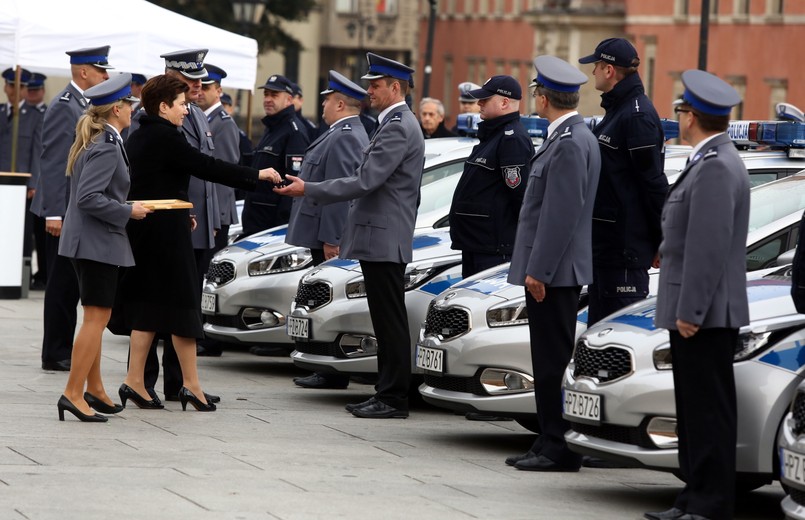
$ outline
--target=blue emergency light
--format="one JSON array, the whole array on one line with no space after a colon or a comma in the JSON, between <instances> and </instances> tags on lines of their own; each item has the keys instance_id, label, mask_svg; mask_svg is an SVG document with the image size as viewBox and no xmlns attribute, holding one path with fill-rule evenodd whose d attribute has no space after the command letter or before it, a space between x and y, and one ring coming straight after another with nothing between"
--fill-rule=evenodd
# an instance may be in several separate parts
<instances>
[{"instance_id":1,"label":"blue emergency light","mask_svg":"<svg viewBox=\"0 0 805 520\"><path fill-rule=\"evenodd\" d=\"M805 157L805 123L792 121L750 121L736 120L729 123L727 131L728 135L738 147L766 146L787 149L789 157Z\"/></svg>"}]
</instances>

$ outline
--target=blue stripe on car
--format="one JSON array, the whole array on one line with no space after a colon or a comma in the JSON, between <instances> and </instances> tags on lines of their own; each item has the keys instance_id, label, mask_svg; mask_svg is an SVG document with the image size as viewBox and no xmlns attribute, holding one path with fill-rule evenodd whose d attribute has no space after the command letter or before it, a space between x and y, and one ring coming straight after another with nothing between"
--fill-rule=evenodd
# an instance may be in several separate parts
<instances>
[{"instance_id":1,"label":"blue stripe on car","mask_svg":"<svg viewBox=\"0 0 805 520\"><path fill-rule=\"evenodd\" d=\"M437 295L462 280L461 276L446 275L448 276L446 278L434 280L422 286L419 290L435 295Z\"/></svg>"},{"instance_id":2,"label":"blue stripe on car","mask_svg":"<svg viewBox=\"0 0 805 520\"><path fill-rule=\"evenodd\" d=\"M761 362L791 371L796 372L805 365L805 346L799 341L795 341L793 344L789 343L780 344L771 351L765 354L757 360Z\"/></svg>"}]
</instances>

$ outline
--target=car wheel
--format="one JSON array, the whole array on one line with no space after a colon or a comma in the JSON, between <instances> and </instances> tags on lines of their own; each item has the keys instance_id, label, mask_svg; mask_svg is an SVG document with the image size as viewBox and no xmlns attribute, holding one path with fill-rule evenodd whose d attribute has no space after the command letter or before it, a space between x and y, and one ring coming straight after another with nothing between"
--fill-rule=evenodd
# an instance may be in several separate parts
<instances>
[{"instance_id":1,"label":"car wheel","mask_svg":"<svg viewBox=\"0 0 805 520\"><path fill-rule=\"evenodd\" d=\"M530 419L515 419L516 422L523 427L535 433L542 433L540 428L539 423L536 417L532 418L534 419L528 418Z\"/></svg>"}]
</instances>

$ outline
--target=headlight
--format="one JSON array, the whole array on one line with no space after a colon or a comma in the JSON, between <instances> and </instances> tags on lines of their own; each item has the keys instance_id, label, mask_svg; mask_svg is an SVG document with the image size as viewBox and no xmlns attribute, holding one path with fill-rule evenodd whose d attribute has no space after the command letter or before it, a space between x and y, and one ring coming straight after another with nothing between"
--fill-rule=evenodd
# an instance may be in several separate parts
<instances>
[{"instance_id":1,"label":"headlight","mask_svg":"<svg viewBox=\"0 0 805 520\"><path fill-rule=\"evenodd\" d=\"M670 370L673 368L671 354L670 343L666 343L654 349L653 354L653 359L654 365L657 370Z\"/></svg>"},{"instance_id":2,"label":"headlight","mask_svg":"<svg viewBox=\"0 0 805 520\"><path fill-rule=\"evenodd\" d=\"M410 266L406 269L404 276L404 290L407 291L416 288L444 269L454 264L447 263L442 265ZM352 299L366 297L365 282L362 276L351 281L346 284L346 297Z\"/></svg>"},{"instance_id":3,"label":"headlight","mask_svg":"<svg viewBox=\"0 0 805 520\"><path fill-rule=\"evenodd\" d=\"M248 268L248 274L251 276L258 276L298 270L308 266L312 261L310 250L301 248L279 256L269 256L258 259L249 263Z\"/></svg>"},{"instance_id":4,"label":"headlight","mask_svg":"<svg viewBox=\"0 0 805 520\"><path fill-rule=\"evenodd\" d=\"M366 297L366 289L364 280L362 277L353 280L347 283L345 291L347 298L352 299L357 298L361 298Z\"/></svg>"},{"instance_id":5,"label":"headlight","mask_svg":"<svg viewBox=\"0 0 805 520\"><path fill-rule=\"evenodd\" d=\"M735 350L734 361L742 361L752 356L760 350L766 347L773 332L771 331L757 333L753 332L744 333L739 335Z\"/></svg>"},{"instance_id":6,"label":"headlight","mask_svg":"<svg viewBox=\"0 0 805 520\"><path fill-rule=\"evenodd\" d=\"M500 304L493 306L487 311L486 316L489 327L498 327L520 325L528 324L528 317L525 300L525 296Z\"/></svg>"}]
</instances>

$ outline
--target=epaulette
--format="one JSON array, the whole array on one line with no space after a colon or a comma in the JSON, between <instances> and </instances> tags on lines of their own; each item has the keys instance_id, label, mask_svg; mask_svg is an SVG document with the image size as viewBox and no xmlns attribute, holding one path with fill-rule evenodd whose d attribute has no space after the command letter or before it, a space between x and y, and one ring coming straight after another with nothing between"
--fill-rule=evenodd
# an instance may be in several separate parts
<instances>
[{"instance_id":1,"label":"epaulette","mask_svg":"<svg viewBox=\"0 0 805 520\"><path fill-rule=\"evenodd\" d=\"M707 150L703 157L703 160L713 157L715 157L718 155L718 151L716 147Z\"/></svg>"},{"instance_id":2,"label":"epaulette","mask_svg":"<svg viewBox=\"0 0 805 520\"><path fill-rule=\"evenodd\" d=\"M512 128L513 129L508 129L504 130L504 135L506 136L510 136L514 135L514 129Z\"/></svg>"},{"instance_id":3,"label":"epaulette","mask_svg":"<svg viewBox=\"0 0 805 520\"><path fill-rule=\"evenodd\" d=\"M46 111L46 107L44 106L36 106L36 109L42 113L45 113Z\"/></svg>"},{"instance_id":4,"label":"epaulette","mask_svg":"<svg viewBox=\"0 0 805 520\"><path fill-rule=\"evenodd\" d=\"M112 132L108 130L106 132L105 141L109 143L116 143L117 139L113 132Z\"/></svg>"},{"instance_id":5,"label":"epaulette","mask_svg":"<svg viewBox=\"0 0 805 520\"><path fill-rule=\"evenodd\" d=\"M299 131L299 129L295 121L292 120L291 123L292 126L295 131Z\"/></svg>"},{"instance_id":6,"label":"epaulette","mask_svg":"<svg viewBox=\"0 0 805 520\"><path fill-rule=\"evenodd\" d=\"M223 110L220 112L220 116L222 120L231 119L231 116L224 110Z\"/></svg>"},{"instance_id":7,"label":"epaulette","mask_svg":"<svg viewBox=\"0 0 805 520\"><path fill-rule=\"evenodd\" d=\"M343 125L341 131L343 132L352 130L351 124L347 123Z\"/></svg>"},{"instance_id":8,"label":"epaulette","mask_svg":"<svg viewBox=\"0 0 805 520\"><path fill-rule=\"evenodd\" d=\"M67 91L63 93L63 94L59 99L60 102L69 102L71 98L71 93L68 91Z\"/></svg>"},{"instance_id":9,"label":"epaulette","mask_svg":"<svg viewBox=\"0 0 805 520\"><path fill-rule=\"evenodd\" d=\"M393 114L389 117L389 122L401 122L402 118L402 112L397 112Z\"/></svg>"},{"instance_id":10,"label":"epaulette","mask_svg":"<svg viewBox=\"0 0 805 520\"><path fill-rule=\"evenodd\" d=\"M638 99L636 97L634 100L634 108L633 106L634 112L640 112L640 108Z\"/></svg>"},{"instance_id":11,"label":"epaulette","mask_svg":"<svg viewBox=\"0 0 805 520\"><path fill-rule=\"evenodd\" d=\"M559 138L562 139L573 136L572 135L572 126L567 126L564 130L562 134L560 134Z\"/></svg>"}]
</instances>

